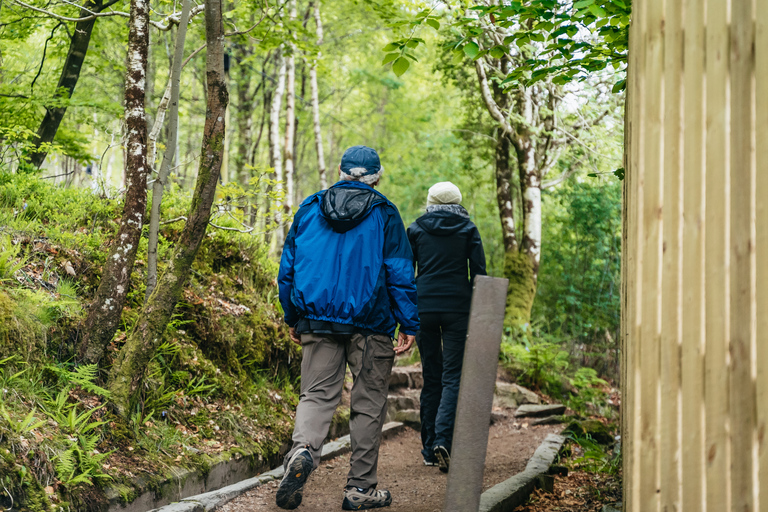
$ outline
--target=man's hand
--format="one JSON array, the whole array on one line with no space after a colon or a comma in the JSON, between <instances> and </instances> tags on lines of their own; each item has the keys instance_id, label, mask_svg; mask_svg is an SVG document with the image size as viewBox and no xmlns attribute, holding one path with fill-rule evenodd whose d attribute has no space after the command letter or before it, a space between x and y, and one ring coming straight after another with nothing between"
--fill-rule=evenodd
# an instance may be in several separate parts
<instances>
[{"instance_id":1,"label":"man's hand","mask_svg":"<svg viewBox=\"0 0 768 512\"><path fill-rule=\"evenodd\" d=\"M415 341L415 335L407 335L402 332L399 332L398 339L398 343L394 350L396 355L398 355L408 351L411 348Z\"/></svg>"},{"instance_id":2,"label":"man's hand","mask_svg":"<svg viewBox=\"0 0 768 512\"><path fill-rule=\"evenodd\" d=\"M296 332L295 328L294 327L290 327L289 331L290 337L292 341L299 345L301 345L301 341L300 337Z\"/></svg>"}]
</instances>

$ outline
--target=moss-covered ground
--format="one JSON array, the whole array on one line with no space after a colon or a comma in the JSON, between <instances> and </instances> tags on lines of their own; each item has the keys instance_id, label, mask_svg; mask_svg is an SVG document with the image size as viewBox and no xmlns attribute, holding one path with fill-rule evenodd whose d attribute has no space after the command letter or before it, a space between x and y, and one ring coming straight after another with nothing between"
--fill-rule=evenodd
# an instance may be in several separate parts
<instances>
[{"instance_id":1,"label":"moss-covered ground","mask_svg":"<svg viewBox=\"0 0 768 512\"><path fill-rule=\"evenodd\" d=\"M275 281L277 268L259 237L228 230L209 229L185 291L160 348L151 361L139 405L126 420L109 411L107 391L102 387L113 358L136 320L144 297L146 238L142 241L121 326L100 369L75 364L79 325L98 283L106 251L116 230L120 213L119 202L81 190L61 189L35 178L16 177L12 182L0 183L0 506L22 511L57 510L102 510L106 504L106 488L116 488L126 502L138 494L134 481L140 476L150 488L159 486L175 466L206 470L217 459L231 455L251 455L254 464L275 458L281 444L289 439L298 392L299 349L289 340L282 318ZM184 215L189 200L172 190L165 198L164 219ZM168 256L182 224L163 225L159 253L161 261Z\"/></svg>"}]
</instances>

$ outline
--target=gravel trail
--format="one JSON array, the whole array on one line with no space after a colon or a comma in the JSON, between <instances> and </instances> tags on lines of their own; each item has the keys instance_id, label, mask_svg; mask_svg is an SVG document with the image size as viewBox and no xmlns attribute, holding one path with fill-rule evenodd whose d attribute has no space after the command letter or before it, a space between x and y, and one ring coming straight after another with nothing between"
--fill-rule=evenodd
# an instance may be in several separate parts
<instances>
[{"instance_id":1,"label":"gravel trail","mask_svg":"<svg viewBox=\"0 0 768 512\"><path fill-rule=\"evenodd\" d=\"M379 488L389 490L393 496L392 506L387 509L392 512L439 512L442 508L445 490L446 476L435 467L426 467L422 464L420 434L412 429L407 429L403 433L382 443L379 462ZM562 426L530 426L526 420L510 418L491 426L484 475L484 490L523 470L528 460L547 435L561 430ZM296 510L306 512L322 512L341 509L342 493L345 484L349 454L322 463L311 476L305 488L303 504ZM275 504L275 495L278 482L273 482L249 492L222 507L222 512L277 512L281 510Z\"/></svg>"}]
</instances>

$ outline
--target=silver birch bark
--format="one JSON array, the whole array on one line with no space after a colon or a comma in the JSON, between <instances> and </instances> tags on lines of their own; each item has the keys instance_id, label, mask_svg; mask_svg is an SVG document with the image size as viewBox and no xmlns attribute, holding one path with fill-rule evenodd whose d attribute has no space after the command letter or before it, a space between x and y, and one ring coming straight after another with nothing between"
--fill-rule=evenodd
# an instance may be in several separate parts
<instances>
[{"instance_id":1,"label":"silver birch bark","mask_svg":"<svg viewBox=\"0 0 768 512\"><path fill-rule=\"evenodd\" d=\"M320 119L319 96L317 77L317 70L318 62L322 54L319 49L317 55L313 61L310 70L310 79L311 99L316 152L318 161L318 167L321 189L327 189L327 179L324 152ZM316 0L314 7L314 17L316 25L317 43L318 47L321 47L323 40L323 31L320 8L321 0Z\"/></svg>"},{"instance_id":2,"label":"silver birch bark","mask_svg":"<svg viewBox=\"0 0 768 512\"><path fill-rule=\"evenodd\" d=\"M149 298L154 290L157 282L157 251L159 235L160 215L164 186L170 173L171 165L174 160L176 149L176 141L178 130L178 117L180 89L180 83L186 34L191 10L191 0L183 0L181 17L177 35L173 60L173 65L169 85L166 89L169 93L166 105L170 104L168 139L160 170L153 184L152 201L148 239L148 271L145 300ZM165 117L165 108L162 113L158 112L158 118L162 124L161 116ZM154 128L159 128L157 121ZM148 160L152 165L155 160ZM167 98L164 93L163 102Z\"/></svg>"},{"instance_id":3,"label":"silver birch bark","mask_svg":"<svg viewBox=\"0 0 768 512\"><path fill-rule=\"evenodd\" d=\"M290 219L294 201L294 146L296 119L295 106L295 55L297 51L296 45L292 42L288 44L290 53L287 59L286 66L286 119L284 153L285 157L285 194L283 202L283 219ZM297 0L291 0L289 18L292 21L296 19L297 11ZM282 241L287 233L286 225L278 229L283 233L277 244L278 249L282 247Z\"/></svg>"},{"instance_id":4,"label":"silver birch bark","mask_svg":"<svg viewBox=\"0 0 768 512\"><path fill-rule=\"evenodd\" d=\"M147 137L147 127L145 107L145 95L149 34L149 2L145 0L131 0L127 65L125 87L126 142L125 147L125 178L126 196L120 225L115 242L105 264L99 285L81 330L83 334L79 348L80 357L87 363L98 363L117 329L130 284L130 277L134 264L142 230L147 199L146 188L148 170L146 141Z\"/></svg>"},{"instance_id":5,"label":"silver birch bark","mask_svg":"<svg viewBox=\"0 0 768 512\"><path fill-rule=\"evenodd\" d=\"M165 331L191 272L192 266L208 226L223 159L224 118L229 99L226 78L224 74L222 10L221 0L207 0L205 4L206 38L208 48L206 56L207 103L202 145L196 184L188 217L174 251L155 291L143 306L135 327L123 346L111 370L108 385L112 393L112 400L118 414L126 418L133 409L132 401L143 382L147 367L162 340Z\"/></svg>"},{"instance_id":6,"label":"silver birch bark","mask_svg":"<svg viewBox=\"0 0 768 512\"><path fill-rule=\"evenodd\" d=\"M278 67L277 84L273 94L270 112L270 128L269 139L271 160L271 164L274 170L275 182L275 192L278 198L283 190L284 175L282 164L282 151L280 141L280 114L282 103L282 98L285 91L286 65L286 60L281 50L278 50ZM276 232L277 246L282 247L282 230L280 227L282 220L282 201L276 200L273 205L273 220L277 227Z\"/></svg>"}]
</instances>

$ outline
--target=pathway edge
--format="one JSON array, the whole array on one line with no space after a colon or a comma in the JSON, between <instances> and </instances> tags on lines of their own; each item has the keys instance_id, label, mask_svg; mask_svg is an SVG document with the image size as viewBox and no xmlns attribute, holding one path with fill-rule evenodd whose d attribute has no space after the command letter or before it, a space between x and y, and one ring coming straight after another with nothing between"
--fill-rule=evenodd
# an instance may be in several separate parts
<instances>
[{"instance_id":1,"label":"pathway edge","mask_svg":"<svg viewBox=\"0 0 768 512\"><path fill-rule=\"evenodd\" d=\"M205 493L185 498L180 501L154 509L149 512L212 512L244 493L272 481L282 479L284 472L283 466L279 466L272 470L223 488ZM350 436L347 435L324 445L320 461L328 460L347 453L351 450ZM405 424L398 422L391 422L384 425L382 432L382 439L386 439L400 433L407 428Z\"/></svg>"},{"instance_id":2,"label":"pathway edge","mask_svg":"<svg viewBox=\"0 0 768 512\"><path fill-rule=\"evenodd\" d=\"M481 496L479 512L511 512L518 506L524 504L534 489L541 486L542 478L547 474L550 467L565 441L565 437L555 434L549 434L536 450L534 454L528 462L525 470L500 483L485 491Z\"/></svg>"}]
</instances>

